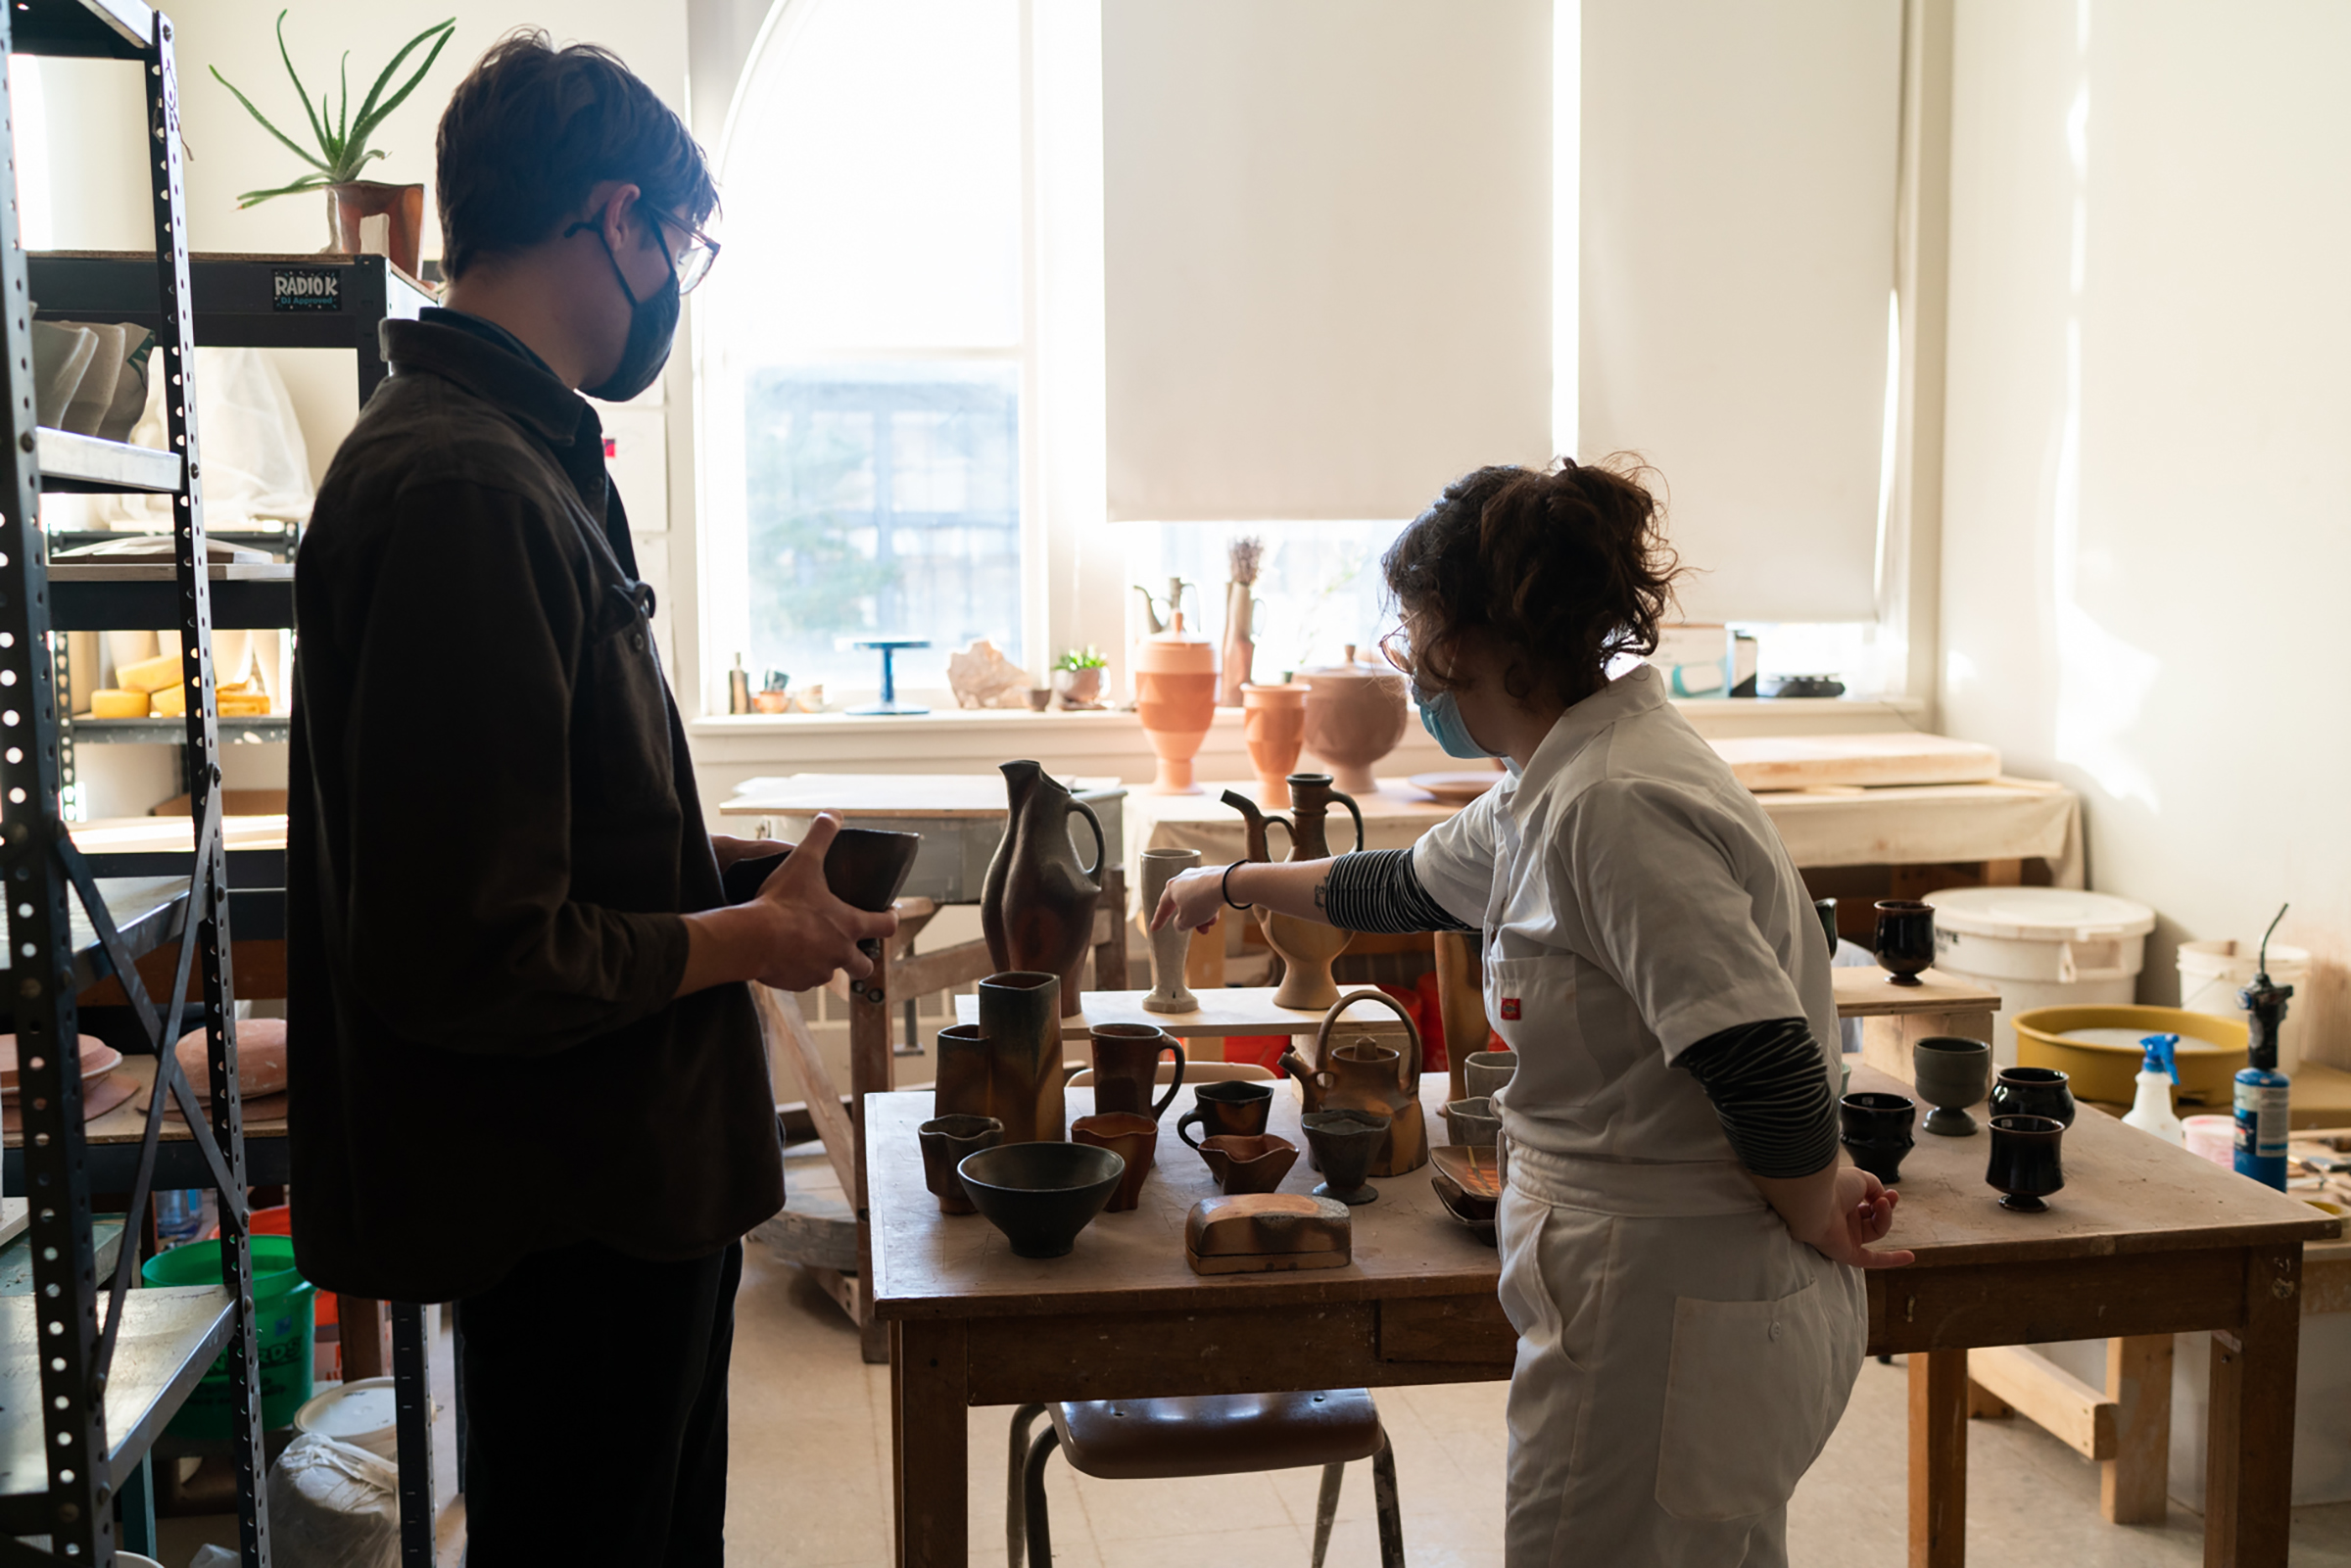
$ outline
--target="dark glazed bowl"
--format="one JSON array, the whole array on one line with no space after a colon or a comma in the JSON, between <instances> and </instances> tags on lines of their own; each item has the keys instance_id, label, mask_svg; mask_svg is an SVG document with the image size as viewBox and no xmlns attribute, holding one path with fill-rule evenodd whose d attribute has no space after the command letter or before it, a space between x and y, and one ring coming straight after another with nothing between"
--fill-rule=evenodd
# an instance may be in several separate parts
<instances>
[{"instance_id":1,"label":"dark glazed bowl","mask_svg":"<svg viewBox=\"0 0 2351 1568\"><path fill-rule=\"evenodd\" d=\"M1059 1258L1071 1252L1077 1235L1097 1215L1116 1191L1126 1171L1126 1160L1110 1150L1055 1141L1005 1144L968 1157L957 1169L966 1193L980 1212L1007 1237L1016 1256L1034 1259Z\"/></svg>"},{"instance_id":2,"label":"dark glazed bowl","mask_svg":"<svg viewBox=\"0 0 2351 1568\"><path fill-rule=\"evenodd\" d=\"M2054 1068L2015 1067L1999 1069L1988 1100L1991 1116L2030 1116L2051 1118L2070 1128L2078 1111L2067 1073Z\"/></svg>"}]
</instances>

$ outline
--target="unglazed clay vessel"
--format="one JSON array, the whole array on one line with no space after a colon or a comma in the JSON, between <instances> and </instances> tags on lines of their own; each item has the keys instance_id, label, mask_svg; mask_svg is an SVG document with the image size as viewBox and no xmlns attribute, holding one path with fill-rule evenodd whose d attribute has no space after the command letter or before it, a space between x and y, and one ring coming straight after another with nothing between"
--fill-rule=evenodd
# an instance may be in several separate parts
<instances>
[{"instance_id":1,"label":"unglazed clay vessel","mask_svg":"<svg viewBox=\"0 0 2351 1568\"><path fill-rule=\"evenodd\" d=\"M1034 972L1009 972L989 976L978 984L979 1023L940 1028L936 1043L935 1117L960 1115L992 1117L1001 1122L1006 1143L1060 1140L1064 1135L1066 1112L1057 975Z\"/></svg>"},{"instance_id":2,"label":"unglazed clay vessel","mask_svg":"<svg viewBox=\"0 0 2351 1568\"><path fill-rule=\"evenodd\" d=\"M1310 689L1301 682L1274 685L1242 685L1239 695L1244 714L1244 740L1257 782L1260 800L1268 807L1280 808L1291 804L1285 776L1295 770L1303 742L1306 719L1305 703Z\"/></svg>"},{"instance_id":3,"label":"unglazed clay vessel","mask_svg":"<svg viewBox=\"0 0 2351 1568\"><path fill-rule=\"evenodd\" d=\"M1181 1014L1197 1011L1198 1002L1185 983L1185 968L1192 936L1172 920L1165 928L1150 932L1154 985L1140 1005L1153 1013ZM1141 909L1146 926L1155 914L1168 882L1181 873L1201 866L1201 852L1190 849L1150 849L1141 855Z\"/></svg>"},{"instance_id":4,"label":"unglazed clay vessel","mask_svg":"<svg viewBox=\"0 0 2351 1568\"><path fill-rule=\"evenodd\" d=\"M1208 641L1186 631L1181 609L1173 610L1170 627L1136 644L1134 672L1137 715L1159 762L1151 791L1160 794L1198 793L1192 763L1213 722L1218 692L1217 651Z\"/></svg>"},{"instance_id":5,"label":"unglazed clay vessel","mask_svg":"<svg viewBox=\"0 0 2351 1568\"><path fill-rule=\"evenodd\" d=\"M1059 1007L1063 1018L1079 1014L1080 973L1092 938L1106 843L1098 817L1033 760L1001 763L1008 786L1009 810L1005 832L984 880L981 902L983 928L992 963L1000 970L1049 973L1060 976ZM1091 866L1080 864L1071 833L1070 816L1081 815L1092 832L1095 854Z\"/></svg>"},{"instance_id":6,"label":"unglazed clay vessel","mask_svg":"<svg viewBox=\"0 0 2351 1568\"><path fill-rule=\"evenodd\" d=\"M1125 1112L1110 1112L1078 1117L1070 1125L1072 1143L1111 1150L1127 1163L1120 1184L1106 1207L1111 1212L1130 1212L1138 1206L1140 1189L1155 1164L1157 1121L1147 1117Z\"/></svg>"},{"instance_id":7,"label":"unglazed clay vessel","mask_svg":"<svg viewBox=\"0 0 2351 1568\"><path fill-rule=\"evenodd\" d=\"M1327 1009L1340 997L1330 969L1355 934L1317 921L1288 916L1261 906L1254 911L1270 944L1284 962L1283 976L1273 999L1276 1006L1306 1010ZM1329 853L1325 817L1333 799L1345 805L1354 821L1357 851L1365 844L1362 813L1351 797L1332 788L1329 775L1299 772L1286 781L1295 807L1290 819L1259 812L1255 803L1228 789L1222 800L1243 815L1250 859L1268 859L1266 830L1271 825L1283 826L1292 839L1291 861L1324 859Z\"/></svg>"},{"instance_id":8,"label":"unglazed clay vessel","mask_svg":"<svg viewBox=\"0 0 2351 1568\"><path fill-rule=\"evenodd\" d=\"M1343 664L1299 673L1298 680L1311 689L1305 702L1304 745L1307 752L1329 767L1339 789L1358 795L1377 790L1371 767L1392 751L1404 736L1409 720L1407 685L1402 673L1357 660L1355 644L1348 644Z\"/></svg>"}]
</instances>

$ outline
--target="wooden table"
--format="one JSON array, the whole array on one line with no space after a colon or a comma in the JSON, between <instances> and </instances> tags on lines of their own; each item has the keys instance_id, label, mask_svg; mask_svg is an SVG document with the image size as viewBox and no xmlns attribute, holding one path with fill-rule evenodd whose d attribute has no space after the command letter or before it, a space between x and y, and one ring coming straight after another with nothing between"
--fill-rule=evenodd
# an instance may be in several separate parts
<instances>
[{"instance_id":1,"label":"wooden table","mask_svg":"<svg viewBox=\"0 0 2351 1568\"><path fill-rule=\"evenodd\" d=\"M868 1103L877 1311L891 1335L897 1562L938 1568L967 1563L967 1405L1508 1379L1516 1343L1495 1298L1499 1259L1437 1211L1426 1170L1380 1183L1380 1201L1355 1212L1355 1263L1341 1270L1203 1279L1182 1262L1181 1216L1214 1188L1195 1155L1167 1139L1138 1211L1100 1216L1064 1260L1019 1260L983 1217L943 1217L923 1186L914 1127L931 1114L929 1095L877 1095ZM2303 1242L2336 1235L2336 1220L2093 1113L2078 1119L2065 1145L2069 1184L2042 1216L2006 1213L1982 1181L1988 1140L1923 1137L1904 1164L1893 1243L1918 1251L1915 1266L1869 1274L1870 1352L1911 1356L1910 1563L1930 1568L1963 1562L1968 1347L2206 1330L2214 1332L2206 1563L2269 1568L2285 1563ZM1272 1129L1296 1138L1296 1100L1277 1093ZM1864 1064L1854 1069L1854 1088L1901 1088ZM1186 1089L1161 1122L1167 1129L1189 1104ZM1302 1161L1283 1190L1312 1185ZM1422 1095L1433 1107L1442 1080L1428 1077ZM1072 1090L1073 1115L1091 1098Z\"/></svg>"},{"instance_id":2,"label":"wooden table","mask_svg":"<svg viewBox=\"0 0 2351 1568\"><path fill-rule=\"evenodd\" d=\"M1084 1041L1093 1027L1113 1023L1148 1023L1188 1044L1195 1040L1212 1041L1238 1035L1313 1035L1320 1028L1326 1010L1283 1008L1273 1004L1274 987L1224 987L1195 993L1200 1006L1188 1013L1169 1014L1146 1011L1141 1005L1149 991L1088 991L1081 993L1080 1014L1061 1020L1064 1041ZM1356 1034L1403 1033L1395 1015L1373 1003L1363 1003L1344 1013L1333 1037L1351 1038ZM955 996L956 1020L961 1025L978 1023L978 998L976 994Z\"/></svg>"}]
</instances>

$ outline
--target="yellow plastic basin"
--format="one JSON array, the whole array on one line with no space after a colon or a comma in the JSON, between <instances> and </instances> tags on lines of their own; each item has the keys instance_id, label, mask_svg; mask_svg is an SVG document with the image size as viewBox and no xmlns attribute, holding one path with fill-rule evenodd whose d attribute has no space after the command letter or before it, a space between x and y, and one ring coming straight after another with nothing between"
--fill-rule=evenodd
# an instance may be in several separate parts
<instances>
[{"instance_id":1,"label":"yellow plastic basin","mask_svg":"<svg viewBox=\"0 0 2351 1568\"><path fill-rule=\"evenodd\" d=\"M2242 1021L2174 1008L2134 1005L2084 1005L2031 1009L2014 1016L2019 1065L2054 1069L2068 1072L2076 1099L2130 1105L2135 1099L2135 1077L2144 1055L2136 1043L2103 1043L2063 1038L2071 1032L2089 1029L2125 1029L2135 1039L2155 1032L2181 1035L2177 1053L2179 1084L2174 1096L2177 1111L2227 1110L2232 1103L2232 1077L2247 1062L2248 1029Z\"/></svg>"}]
</instances>

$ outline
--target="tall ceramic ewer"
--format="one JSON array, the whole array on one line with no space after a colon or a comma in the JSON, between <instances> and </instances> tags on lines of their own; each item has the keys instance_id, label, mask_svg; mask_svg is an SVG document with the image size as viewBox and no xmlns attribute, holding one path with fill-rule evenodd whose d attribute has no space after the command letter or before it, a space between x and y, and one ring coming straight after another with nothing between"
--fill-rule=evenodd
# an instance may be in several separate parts
<instances>
[{"instance_id":1,"label":"tall ceramic ewer","mask_svg":"<svg viewBox=\"0 0 2351 1568\"><path fill-rule=\"evenodd\" d=\"M1192 937L1172 919L1167 927L1150 933L1154 979L1153 987L1141 1004L1145 1011L1170 1014L1196 1012L1198 1001L1187 988L1185 968ZM1198 850L1172 848L1145 850L1141 857L1141 914L1147 927L1168 882L1182 872L1199 867L1203 858Z\"/></svg>"},{"instance_id":2,"label":"tall ceramic ewer","mask_svg":"<svg viewBox=\"0 0 2351 1568\"><path fill-rule=\"evenodd\" d=\"M1281 914L1261 906L1254 910L1269 943L1284 961L1284 975L1272 1001L1278 1007L1319 1010L1330 1007L1340 998L1330 968L1355 934L1318 922ZM1272 824L1285 828L1291 839L1290 861L1319 860L1329 855L1325 819L1331 801L1344 803L1353 818L1356 833L1355 850L1364 848L1364 821L1355 799L1334 789L1329 774L1297 773L1286 780L1294 810L1290 818L1262 813L1250 799L1227 789L1221 798L1245 818L1249 860L1269 860L1266 829Z\"/></svg>"},{"instance_id":3,"label":"tall ceramic ewer","mask_svg":"<svg viewBox=\"0 0 2351 1568\"><path fill-rule=\"evenodd\" d=\"M1003 1143L1058 1141L1065 1137L1065 1106L1059 977L1047 973L1014 972L993 974L978 984L979 1024L943 1027L938 1033L934 1114L992 1117L1003 1123Z\"/></svg>"},{"instance_id":4,"label":"tall ceramic ewer","mask_svg":"<svg viewBox=\"0 0 2351 1568\"><path fill-rule=\"evenodd\" d=\"M1244 739L1262 802L1269 807L1283 808L1291 804L1285 777L1296 768L1305 731L1305 701L1310 689L1301 683L1270 685L1244 684L1240 689L1240 702L1244 712Z\"/></svg>"},{"instance_id":5,"label":"tall ceramic ewer","mask_svg":"<svg viewBox=\"0 0 2351 1568\"><path fill-rule=\"evenodd\" d=\"M983 927L991 961L999 970L1040 972L1060 976L1059 1009L1064 1018L1080 1012L1080 975L1092 936L1106 844L1099 818L1033 760L1002 763L1008 785L1009 809L1005 832L984 880L981 904ZM1080 865L1069 826L1072 813L1081 815L1093 832L1095 854L1092 865Z\"/></svg>"},{"instance_id":6,"label":"tall ceramic ewer","mask_svg":"<svg viewBox=\"0 0 2351 1568\"><path fill-rule=\"evenodd\" d=\"M1186 631L1182 609L1172 607L1168 626L1136 644L1134 670L1137 716L1159 762L1151 791L1161 794L1198 793L1192 763L1212 724L1218 695L1216 648L1205 639Z\"/></svg>"}]
</instances>

